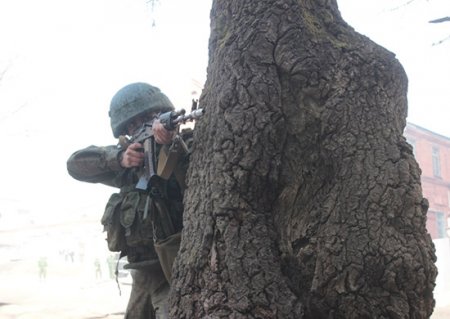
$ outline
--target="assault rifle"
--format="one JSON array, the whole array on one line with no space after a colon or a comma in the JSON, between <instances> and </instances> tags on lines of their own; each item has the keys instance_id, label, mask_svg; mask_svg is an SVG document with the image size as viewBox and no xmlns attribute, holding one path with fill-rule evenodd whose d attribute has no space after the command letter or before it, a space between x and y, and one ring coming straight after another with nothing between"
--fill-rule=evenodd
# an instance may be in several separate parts
<instances>
[{"instance_id":1,"label":"assault rifle","mask_svg":"<svg viewBox=\"0 0 450 319\"><path fill-rule=\"evenodd\" d=\"M135 188L142 190L147 190L151 181L154 176L159 176L166 180L170 175L170 167L172 162L176 161L178 156L169 157L171 153L179 153L180 147L184 152L188 153L188 148L182 138L177 134L171 146L168 150L163 148L161 151L160 158L158 162L158 167L156 167L156 148L152 128L153 123L157 118L166 129L171 131L177 129L180 125L189 121L193 121L201 117L204 113L203 109L196 109L196 104L194 100L192 112L187 114L185 110L165 112L155 117L151 121L144 123L137 133L130 138L123 136L119 136L119 144L124 150L131 144L136 142L143 144L144 158L144 165L138 182ZM169 168L166 167L169 163Z\"/></svg>"}]
</instances>

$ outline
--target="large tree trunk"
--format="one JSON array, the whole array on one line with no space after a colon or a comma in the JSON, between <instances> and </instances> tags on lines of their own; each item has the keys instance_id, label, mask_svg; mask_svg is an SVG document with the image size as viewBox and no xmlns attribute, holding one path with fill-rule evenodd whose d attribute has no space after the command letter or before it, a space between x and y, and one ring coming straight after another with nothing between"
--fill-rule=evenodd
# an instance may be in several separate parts
<instances>
[{"instance_id":1,"label":"large tree trunk","mask_svg":"<svg viewBox=\"0 0 450 319\"><path fill-rule=\"evenodd\" d=\"M407 80L404 70L392 54L356 32L343 21L334 0L214 0L211 14L210 57L207 80L201 102L207 113L196 127L196 147L190 166L182 245L176 263L171 300L172 318L428 318L433 310L434 302L432 293L436 275L434 248L425 226L427 203L421 194L420 171L410 148L401 135L405 125Z\"/></svg>"}]
</instances>

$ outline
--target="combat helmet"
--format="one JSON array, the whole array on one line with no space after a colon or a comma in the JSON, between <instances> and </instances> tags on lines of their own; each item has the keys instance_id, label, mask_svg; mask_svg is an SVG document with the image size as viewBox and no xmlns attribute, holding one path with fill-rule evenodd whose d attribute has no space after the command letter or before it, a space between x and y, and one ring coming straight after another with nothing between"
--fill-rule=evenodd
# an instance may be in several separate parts
<instances>
[{"instance_id":1,"label":"combat helmet","mask_svg":"<svg viewBox=\"0 0 450 319\"><path fill-rule=\"evenodd\" d=\"M153 86L146 83L137 82L127 85L118 91L113 97L111 101L109 113L112 131L115 138L116 138L125 133L126 126L130 120L149 111L156 112L166 112L174 110L174 107L166 95L161 92L159 88Z\"/></svg>"}]
</instances>

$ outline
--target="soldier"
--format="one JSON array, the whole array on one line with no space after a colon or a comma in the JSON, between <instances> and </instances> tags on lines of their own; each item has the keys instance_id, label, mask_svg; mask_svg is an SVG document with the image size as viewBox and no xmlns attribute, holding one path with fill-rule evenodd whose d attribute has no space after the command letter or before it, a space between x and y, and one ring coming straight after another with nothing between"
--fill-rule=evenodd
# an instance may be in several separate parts
<instances>
[{"instance_id":1,"label":"soldier","mask_svg":"<svg viewBox=\"0 0 450 319\"><path fill-rule=\"evenodd\" d=\"M167 300L172 262L178 249L182 225L183 199L184 174L171 174L167 180L160 179L157 189L154 187L146 191L139 191L136 187L144 160L141 143L132 143L125 148L112 145L103 147L91 146L76 152L68 159L67 166L69 174L77 180L94 183L100 183L119 188L121 192L112 194L106 206L102 221L107 233L108 248L112 251L120 253L121 257L126 255L129 263L125 267L131 271L133 279L132 289L125 316L128 319L168 318ZM123 135L132 136L147 122L151 120L160 113L174 110L172 103L158 88L145 83L133 83L119 90L112 99L109 112L113 134L115 138ZM156 154L165 145L171 143L176 133L165 129L159 120L154 120L152 126ZM162 207L169 217L174 234L165 234L163 239L156 235L155 225L162 222L156 220L157 210ZM188 157L185 153L171 171L186 172ZM161 248L160 242L168 246L169 258L159 258L155 246Z\"/></svg>"},{"instance_id":2,"label":"soldier","mask_svg":"<svg viewBox=\"0 0 450 319\"><path fill-rule=\"evenodd\" d=\"M39 274L39 278L42 280L45 280L47 275L47 266L48 268L47 260L45 257L41 257L38 261Z\"/></svg>"}]
</instances>

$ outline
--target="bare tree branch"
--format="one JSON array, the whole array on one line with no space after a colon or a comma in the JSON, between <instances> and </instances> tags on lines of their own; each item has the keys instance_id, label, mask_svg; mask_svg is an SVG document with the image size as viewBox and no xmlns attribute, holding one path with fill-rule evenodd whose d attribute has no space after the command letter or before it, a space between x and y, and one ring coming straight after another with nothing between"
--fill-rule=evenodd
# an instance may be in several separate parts
<instances>
[{"instance_id":1,"label":"bare tree branch","mask_svg":"<svg viewBox=\"0 0 450 319\"><path fill-rule=\"evenodd\" d=\"M446 17L440 18L429 21L429 23L437 23L450 22L450 17L448 16ZM447 37L439 41L433 43L432 45L435 46L440 44L446 41L450 40L450 36Z\"/></svg>"},{"instance_id":2,"label":"bare tree branch","mask_svg":"<svg viewBox=\"0 0 450 319\"><path fill-rule=\"evenodd\" d=\"M16 114L17 113L27 106L29 104L26 102L21 105L10 111L4 116L1 118L0 119L0 123L1 123L5 121Z\"/></svg>"},{"instance_id":3,"label":"bare tree branch","mask_svg":"<svg viewBox=\"0 0 450 319\"><path fill-rule=\"evenodd\" d=\"M10 66L9 64L6 68L5 66L5 69L0 72L0 82L2 81L4 77Z\"/></svg>"},{"instance_id":4,"label":"bare tree branch","mask_svg":"<svg viewBox=\"0 0 450 319\"><path fill-rule=\"evenodd\" d=\"M154 14L156 6L157 5L159 4L159 0L147 0L147 4L151 6L151 13ZM152 27L155 27L156 25L156 21L154 17L151 17L152 23Z\"/></svg>"},{"instance_id":5,"label":"bare tree branch","mask_svg":"<svg viewBox=\"0 0 450 319\"><path fill-rule=\"evenodd\" d=\"M398 6L391 9L390 11L394 11L406 6L412 3L413 2L417 0L409 0L404 3Z\"/></svg>"},{"instance_id":6,"label":"bare tree branch","mask_svg":"<svg viewBox=\"0 0 450 319\"><path fill-rule=\"evenodd\" d=\"M446 22L450 22L450 17L445 17L441 18L429 21L429 23L439 23Z\"/></svg>"},{"instance_id":7,"label":"bare tree branch","mask_svg":"<svg viewBox=\"0 0 450 319\"><path fill-rule=\"evenodd\" d=\"M446 41L450 40L450 36L447 37L439 41L433 43L432 46L435 46L440 44Z\"/></svg>"}]
</instances>

